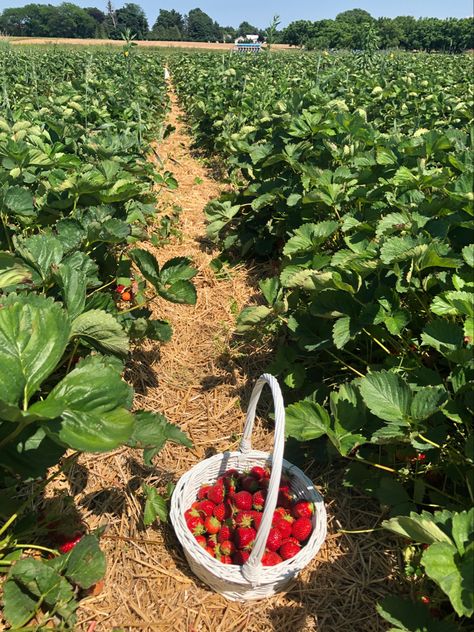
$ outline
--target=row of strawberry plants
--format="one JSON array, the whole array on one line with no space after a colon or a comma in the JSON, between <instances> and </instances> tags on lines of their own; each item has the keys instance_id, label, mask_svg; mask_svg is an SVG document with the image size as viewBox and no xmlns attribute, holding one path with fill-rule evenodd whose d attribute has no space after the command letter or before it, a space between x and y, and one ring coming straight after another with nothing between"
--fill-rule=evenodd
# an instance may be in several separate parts
<instances>
[{"instance_id":1,"label":"row of strawberry plants","mask_svg":"<svg viewBox=\"0 0 474 632\"><path fill-rule=\"evenodd\" d=\"M121 377L131 345L143 337L166 342L172 334L169 322L151 318L150 303L157 295L175 303L195 303L196 292L191 280L196 272L184 256L160 264L148 250L132 245L148 236L148 226L155 217L158 191L177 186L171 173L160 171L148 159L153 138L160 136L168 102L160 57L136 52L127 42L118 53L57 50L1 51L2 95L0 114L0 375L0 548L0 572L8 572L3 585L3 611L6 622L15 629L31 629L30 625L54 625L56 629L75 629L78 598L89 592L105 573L105 559L98 542L99 533L85 535L85 527L78 519L71 522L44 509L40 499L46 485L83 452L106 452L123 445L143 450L144 463L148 466L167 440L190 446L188 438L160 414L133 409L134 391ZM154 489L143 487L149 495L145 521L165 513L165 505ZM40 512L38 520L32 520L33 512Z\"/></svg>"},{"instance_id":2,"label":"row of strawberry plants","mask_svg":"<svg viewBox=\"0 0 474 632\"><path fill-rule=\"evenodd\" d=\"M472 117L473 91L466 79L470 60L466 57L394 55L378 57L369 71L360 66L357 56L327 58L310 55L297 58L276 55L249 60L230 56L219 66L211 55L175 59L174 77L199 145L221 152L235 187L207 207L208 235L222 245L227 256L269 258L274 262L275 276L261 280L262 304L246 307L238 317L238 329L244 335L269 335L278 351L269 370L281 376L287 387L287 433L320 453L322 441L327 459L346 458L345 485L357 487L380 501L388 515L382 526L413 541L405 550L407 573L424 602L413 605L392 597L379 604L380 614L403 631L465 629L474 611L471 570L474 560L474 471L473 389L474 288L473 203Z\"/></svg>"}]
</instances>

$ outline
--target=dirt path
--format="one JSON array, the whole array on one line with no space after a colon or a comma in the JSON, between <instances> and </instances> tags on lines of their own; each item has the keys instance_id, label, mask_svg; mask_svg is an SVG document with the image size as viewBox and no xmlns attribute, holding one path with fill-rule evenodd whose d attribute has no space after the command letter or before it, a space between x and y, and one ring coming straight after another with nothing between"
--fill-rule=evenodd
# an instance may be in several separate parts
<instances>
[{"instance_id":1,"label":"dirt path","mask_svg":"<svg viewBox=\"0 0 474 632\"><path fill-rule=\"evenodd\" d=\"M117 631L230 632L277 631L364 632L384 629L374 615L374 600L385 592L390 573L391 552L371 535L355 541L336 533L338 521L348 528L361 528L375 525L377 517L364 499L359 505L347 495L337 497L333 487L339 484L326 475L317 485L326 496L330 517L329 536L325 548L300 577L290 593L260 602L243 604L228 602L208 589L191 574L170 525L144 528L141 522L142 504L140 487L143 480L161 489L208 454L237 447L251 384L265 366L265 349L256 349L250 357L243 355L232 343L236 313L255 293L255 286L262 269L234 268L224 277L215 275L208 265L217 254L205 240L204 205L221 190L201 162L192 155L189 138L180 118L180 110L173 95L169 122L177 128L158 148L164 167L173 171L179 183L179 189L162 197L162 206L174 204L182 207L180 230L183 236L154 251L161 263L174 256L188 255L200 271L195 280L199 298L195 306L177 306L163 301L156 305L156 316L170 320L175 333L167 345L149 344L133 353L133 362L128 375L137 389L137 406L162 412L191 436L196 447L192 450L168 445L156 459L156 469L144 469L133 450L119 450L111 455L82 457L81 463L69 476L69 488L90 529L106 522L109 527L102 542L109 562L104 592L85 601L80 611L80 631L96 626L95 632ZM255 441L256 448L271 449L271 437L260 424Z\"/></svg>"}]
</instances>

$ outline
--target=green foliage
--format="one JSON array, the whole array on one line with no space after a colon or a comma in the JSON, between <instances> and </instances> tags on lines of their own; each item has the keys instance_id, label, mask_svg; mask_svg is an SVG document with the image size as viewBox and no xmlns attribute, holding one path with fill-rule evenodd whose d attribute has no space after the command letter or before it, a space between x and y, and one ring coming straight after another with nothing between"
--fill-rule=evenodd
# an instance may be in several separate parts
<instances>
[{"instance_id":1,"label":"green foliage","mask_svg":"<svg viewBox=\"0 0 474 632\"><path fill-rule=\"evenodd\" d=\"M473 96L468 79L469 57L377 54L376 23L358 10L338 17L338 27L360 33L360 55L313 55L244 59L235 56L217 67L212 54L182 57L174 62L175 81L199 146L220 153L235 187L207 205L208 236L221 246L226 258L268 260L274 274L260 282L261 300L244 308L237 318L237 331L246 337L272 340L276 351L269 370L280 377L288 389L287 434L304 443L305 454L326 452L329 459L348 458L344 484L377 499L391 519L383 525L429 547L424 552L415 544L419 562L418 574L446 618L439 624L421 604L411 621L409 606L393 601L380 604L380 613L399 630L441 630L472 616L472 546L472 516L468 511L474 501L473 352L474 285L472 280L473 172L471 135ZM426 507L443 509L428 514Z\"/></svg>"}]
</instances>

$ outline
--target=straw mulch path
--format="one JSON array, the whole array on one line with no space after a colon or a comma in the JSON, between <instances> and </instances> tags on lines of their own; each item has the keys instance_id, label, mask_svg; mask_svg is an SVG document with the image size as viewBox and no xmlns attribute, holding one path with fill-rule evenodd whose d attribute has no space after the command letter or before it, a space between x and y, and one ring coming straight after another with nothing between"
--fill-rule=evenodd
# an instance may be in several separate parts
<instances>
[{"instance_id":1,"label":"straw mulch path","mask_svg":"<svg viewBox=\"0 0 474 632\"><path fill-rule=\"evenodd\" d=\"M175 480L195 463L216 451L236 448L243 425L244 411L251 385L269 360L265 347L244 355L234 341L235 314L244 304L255 300L257 281L266 270L242 266L230 269L228 275L215 276L208 264L218 254L205 239L204 205L219 193L220 184L212 179L202 162L194 157L174 94L169 121L177 129L156 149L165 168L172 170L180 187L161 196L162 208L175 204L182 206L181 223L182 240L176 239L156 251L149 243L144 246L156 253L161 263L176 255L190 255L199 272L195 280L199 294L196 306L176 306L161 300L156 306L156 316L169 319L175 332L168 344L147 343L133 352L127 376L137 389L136 407L160 411L187 432L195 444L192 451L169 444L155 460L155 469L143 468L139 453L123 448L111 454L83 456L69 474L63 490L74 496L76 505L90 529L105 524L109 526L101 542L109 560L105 588L99 595L87 599L80 608L78 630L93 632L124 630L195 632L261 632L268 631L373 632L387 629L375 613L375 602L388 591L396 564L396 549L382 532L352 535L338 533L338 529L369 529L379 523L378 507L343 490L338 472L319 473L315 482L326 498L329 516L329 535L324 548L286 594L258 602L244 604L229 602L211 591L191 574L170 525L145 528L141 520L143 505L141 486L143 481L163 489L167 481ZM262 421L257 425L255 447L270 450L271 434Z\"/></svg>"}]
</instances>

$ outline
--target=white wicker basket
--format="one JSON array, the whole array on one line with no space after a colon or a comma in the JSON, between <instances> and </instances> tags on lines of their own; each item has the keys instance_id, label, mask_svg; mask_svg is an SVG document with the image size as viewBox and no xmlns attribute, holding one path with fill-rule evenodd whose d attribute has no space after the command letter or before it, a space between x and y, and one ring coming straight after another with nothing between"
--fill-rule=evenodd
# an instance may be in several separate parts
<instances>
[{"instance_id":1,"label":"white wicker basket","mask_svg":"<svg viewBox=\"0 0 474 632\"><path fill-rule=\"evenodd\" d=\"M283 459L285 431L285 415L283 399L277 380L269 374L263 374L258 380L251 395L240 451L220 453L199 463L180 478L174 491L171 502L170 518L192 571L205 583L228 599L235 601L255 600L270 596L284 589L310 561L318 552L326 537L327 519L323 499L314 487L311 481L300 469ZM251 555L243 566L224 564L215 559L199 545L187 526L183 514L196 499L199 488L204 484L213 482L229 468L234 468L240 471L248 470L255 465L268 465L272 467L267 498L260 526ZM295 557L271 567L262 567L261 562L276 506L282 469L290 478L292 491L297 497L312 501L316 507L313 516L313 531L307 543ZM275 411L275 435L273 455L251 449L251 437L257 403L265 383L269 385L272 393Z\"/></svg>"}]
</instances>

